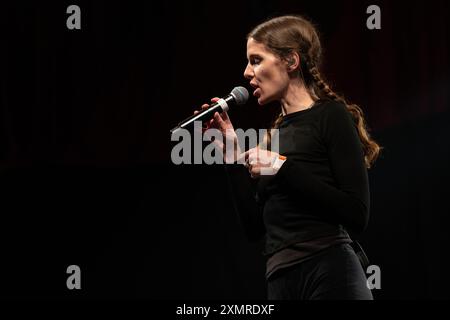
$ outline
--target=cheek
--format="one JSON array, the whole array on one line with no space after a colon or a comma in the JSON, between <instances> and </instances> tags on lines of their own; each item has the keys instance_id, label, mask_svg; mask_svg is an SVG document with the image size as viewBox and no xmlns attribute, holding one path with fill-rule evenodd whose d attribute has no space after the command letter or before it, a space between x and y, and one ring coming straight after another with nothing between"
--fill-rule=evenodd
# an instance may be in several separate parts
<instances>
[{"instance_id":1,"label":"cheek","mask_svg":"<svg viewBox=\"0 0 450 320\"><path fill-rule=\"evenodd\" d=\"M274 82L276 79L274 72L269 68L265 68L264 66L260 66L256 71L255 69L255 75L258 81L263 84L269 84L270 82Z\"/></svg>"},{"instance_id":2,"label":"cheek","mask_svg":"<svg viewBox=\"0 0 450 320\"><path fill-rule=\"evenodd\" d=\"M264 69L266 70L261 70L260 75L260 80L259 80L263 89L266 93L270 93L271 94L276 92L280 90L284 85L284 81L282 76L283 75L276 71L278 70L270 69Z\"/></svg>"}]
</instances>

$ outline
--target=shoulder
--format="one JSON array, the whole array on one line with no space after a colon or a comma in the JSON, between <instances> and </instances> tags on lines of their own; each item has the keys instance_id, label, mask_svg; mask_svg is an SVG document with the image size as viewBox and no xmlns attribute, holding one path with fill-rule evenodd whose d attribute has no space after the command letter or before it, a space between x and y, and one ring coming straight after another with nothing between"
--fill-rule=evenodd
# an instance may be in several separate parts
<instances>
[{"instance_id":1,"label":"shoulder","mask_svg":"<svg viewBox=\"0 0 450 320\"><path fill-rule=\"evenodd\" d=\"M355 134L355 125L351 114L346 105L340 102L330 100L322 102L321 107L320 117L318 121L319 123L320 130L323 136L328 140L338 139L342 134L348 133Z\"/></svg>"},{"instance_id":2,"label":"shoulder","mask_svg":"<svg viewBox=\"0 0 450 320\"><path fill-rule=\"evenodd\" d=\"M330 100L322 100L320 104L321 110L321 114L324 116L331 117L335 116L350 115L350 114L345 104L336 101Z\"/></svg>"},{"instance_id":3,"label":"shoulder","mask_svg":"<svg viewBox=\"0 0 450 320\"><path fill-rule=\"evenodd\" d=\"M331 100L323 100L319 106L320 108L320 120L321 125L328 126L332 125L336 123L352 123L352 117L346 105L343 103Z\"/></svg>"}]
</instances>

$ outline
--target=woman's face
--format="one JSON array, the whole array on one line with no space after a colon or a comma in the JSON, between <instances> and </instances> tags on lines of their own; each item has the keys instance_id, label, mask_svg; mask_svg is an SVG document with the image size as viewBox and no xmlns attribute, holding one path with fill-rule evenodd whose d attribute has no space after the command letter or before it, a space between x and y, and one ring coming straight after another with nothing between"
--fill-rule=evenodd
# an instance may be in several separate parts
<instances>
[{"instance_id":1,"label":"woman's face","mask_svg":"<svg viewBox=\"0 0 450 320\"><path fill-rule=\"evenodd\" d=\"M247 56L248 62L244 74L245 78L250 79L250 84L254 89L253 95L257 98L260 105L263 105L273 101L280 100L286 91L289 84L289 76L286 63L270 51L262 44L250 38L247 43Z\"/></svg>"}]
</instances>

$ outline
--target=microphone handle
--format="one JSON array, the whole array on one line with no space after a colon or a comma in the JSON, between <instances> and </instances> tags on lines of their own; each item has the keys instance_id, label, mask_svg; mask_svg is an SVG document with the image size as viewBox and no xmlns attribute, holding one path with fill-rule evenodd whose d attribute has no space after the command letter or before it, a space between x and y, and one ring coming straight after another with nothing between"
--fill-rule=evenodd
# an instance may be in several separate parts
<instances>
[{"instance_id":1,"label":"microphone handle","mask_svg":"<svg viewBox=\"0 0 450 320\"><path fill-rule=\"evenodd\" d=\"M234 98L231 94L213 104L207 109L200 112L189 117L183 121L179 123L176 127L171 130L172 134L177 129L185 128L189 128L194 125L194 121L201 121L202 123L213 118L215 112L221 113L228 110L231 103L234 103Z\"/></svg>"}]
</instances>

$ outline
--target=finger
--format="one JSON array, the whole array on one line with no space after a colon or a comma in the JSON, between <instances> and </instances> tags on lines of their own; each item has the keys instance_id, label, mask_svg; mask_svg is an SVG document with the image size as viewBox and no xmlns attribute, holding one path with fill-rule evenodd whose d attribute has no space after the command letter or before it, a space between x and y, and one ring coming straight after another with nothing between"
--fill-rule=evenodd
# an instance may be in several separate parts
<instances>
[{"instance_id":1,"label":"finger","mask_svg":"<svg viewBox=\"0 0 450 320\"><path fill-rule=\"evenodd\" d=\"M211 102L216 102L221 99L217 97L215 97L211 99Z\"/></svg>"},{"instance_id":2,"label":"finger","mask_svg":"<svg viewBox=\"0 0 450 320\"><path fill-rule=\"evenodd\" d=\"M238 164L242 164L247 167L248 167L248 163L246 162L245 155L246 154L242 153L238 155L236 161Z\"/></svg>"},{"instance_id":3,"label":"finger","mask_svg":"<svg viewBox=\"0 0 450 320\"><path fill-rule=\"evenodd\" d=\"M261 157L261 163L266 166L271 166L273 162L274 160L275 162L276 155L271 153L270 151L265 150L262 152L265 152L263 157Z\"/></svg>"},{"instance_id":4,"label":"finger","mask_svg":"<svg viewBox=\"0 0 450 320\"><path fill-rule=\"evenodd\" d=\"M260 175L260 170L259 166L251 166L251 177L254 178L258 178Z\"/></svg>"},{"instance_id":5,"label":"finger","mask_svg":"<svg viewBox=\"0 0 450 320\"><path fill-rule=\"evenodd\" d=\"M257 156L250 154L247 159L247 162L251 165L255 165L260 164L260 160Z\"/></svg>"},{"instance_id":6,"label":"finger","mask_svg":"<svg viewBox=\"0 0 450 320\"><path fill-rule=\"evenodd\" d=\"M204 104L201 106L201 110L199 111L200 110L196 110L193 112L195 116L197 114L201 111L203 111L203 110L208 108L209 106L208 104Z\"/></svg>"},{"instance_id":7,"label":"finger","mask_svg":"<svg viewBox=\"0 0 450 320\"><path fill-rule=\"evenodd\" d=\"M229 119L228 115L226 111L223 111L221 115L223 120L225 121L229 121Z\"/></svg>"},{"instance_id":8,"label":"finger","mask_svg":"<svg viewBox=\"0 0 450 320\"><path fill-rule=\"evenodd\" d=\"M205 127L204 125L202 128L202 133L204 134L208 129L209 131L210 127L207 123Z\"/></svg>"},{"instance_id":9,"label":"finger","mask_svg":"<svg viewBox=\"0 0 450 320\"><path fill-rule=\"evenodd\" d=\"M217 111L216 113L215 111L214 115L214 119L218 124L220 126L224 126L225 124L225 123L222 118Z\"/></svg>"},{"instance_id":10,"label":"finger","mask_svg":"<svg viewBox=\"0 0 450 320\"><path fill-rule=\"evenodd\" d=\"M253 148L252 148L247 151L247 159L251 158L249 157L253 158L257 157L257 147Z\"/></svg>"},{"instance_id":11,"label":"finger","mask_svg":"<svg viewBox=\"0 0 450 320\"><path fill-rule=\"evenodd\" d=\"M208 124L210 128L218 129L217 128L217 126L214 120L215 119L212 119L208 121Z\"/></svg>"},{"instance_id":12,"label":"finger","mask_svg":"<svg viewBox=\"0 0 450 320\"><path fill-rule=\"evenodd\" d=\"M249 150L245 152L244 152L239 155L237 159L238 163L245 163L248 158L248 155L250 150Z\"/></svg>"}]
</instances>

